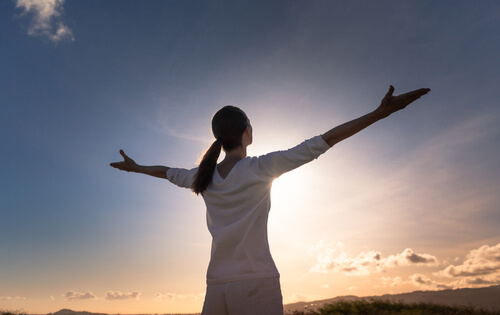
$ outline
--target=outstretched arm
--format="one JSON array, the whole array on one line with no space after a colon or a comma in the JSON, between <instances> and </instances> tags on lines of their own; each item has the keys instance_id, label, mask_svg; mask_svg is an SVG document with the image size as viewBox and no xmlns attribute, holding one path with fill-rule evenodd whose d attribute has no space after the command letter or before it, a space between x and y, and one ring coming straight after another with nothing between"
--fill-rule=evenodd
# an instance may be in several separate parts
<instances>
[{"instance_id":1,"label":"outstretched arm","mask_svg":"<svg viewBox=\"0 0 500 315\"><path fill-rule=\"evenodd\" d=\"M331 146L355 134L376 122L391 115L391 114L404 108L422 96L428 93L431 89L425 88L416 90L396 96L392 95L394 91L394 87L391 85L388 92L382 100L380 106L372 112L353 120L340 125L328 131L322 135L323 139Z\"/></svg>"},{"instance_id":2,"label":"outstretched arm","mask_svg":"<svg viewBox=\"0 0 500 315\"><path fill-rule=\"evenodd\" d=\"M160 178L167 179L166 174L169 167L163 166L146 166L138 165L134 160L130 158L125 154L123 150L120 150L120 154L124 157L124 161L111 163L109 165L113 167L123 171L140 173Z\"/></svg>"}]
</instances>

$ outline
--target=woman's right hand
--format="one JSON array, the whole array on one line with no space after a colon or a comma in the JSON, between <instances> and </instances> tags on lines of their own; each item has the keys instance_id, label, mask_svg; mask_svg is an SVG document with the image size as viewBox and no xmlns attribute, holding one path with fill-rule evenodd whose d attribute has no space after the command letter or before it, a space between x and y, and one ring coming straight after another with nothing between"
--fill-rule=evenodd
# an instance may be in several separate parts
<instances>
[{"instance_id":1,"label":"woman's right hand","mask_svg":"<svg viewBox=\"0 0 500 315\"><path fill-rule=\"evenodd\" d=\"M125 154L123 150L120 150L120 154L123 156L124 160L125 161L109 163L111 164L109 165L120 170L126 171L129 172L136 172L138 168L138 166L136 162Z\"/></svg>"}]
</instances>

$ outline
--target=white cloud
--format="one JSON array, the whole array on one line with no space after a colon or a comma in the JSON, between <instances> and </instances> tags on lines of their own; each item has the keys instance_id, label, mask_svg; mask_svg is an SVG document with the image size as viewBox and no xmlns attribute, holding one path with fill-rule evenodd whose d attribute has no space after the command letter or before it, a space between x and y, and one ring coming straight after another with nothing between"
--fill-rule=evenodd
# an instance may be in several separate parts
<instances>
[{"instance_id":1,"label":"white cloud","mask_svg":"<svg viewBox=\"0 0 500 315\"><path fill-rule=\"evenodd\" d=\"M473 250L466 256L466 260L460 265L451 265L441 272L442 274L449 277L469 277L489 275L493 274L500 273L500 243L494 246L485 245L477 249Z\"/></svg>"},{"instance_id":2,"label":"white cloud","mask_svg":"<svg viewBox=\"0 0 500 315\"><path fill-rule=\"evenodd\" d=\"M193 294L185 295L173 293L156 293L154 299L156 301L175 301L179 299L188 299L197 300L204 297L205 293L201 293L196 295Z\"/></svg>"},{"instance_id":3,"label":"white cloud","mask_svg":"<svg viewBox=\"0 0 500 315\"><path fill-rule=\"evenodd\" d=\"M96 296L91 292L82 293L74 291L68 291L62 296L67 300L81 300L92 299L96 299Z\"/></svg>"},{"instance_id":4,"label":"white cloud","mask_svg":"<svg viewBox=\"0 0 500 315\"><path fill-rule=\"evenodd\" d=\"M174 301L176 296L176 294L172 293L164 293L166 294L160 293L156 293L154 299L154 300L158 301L162 301L166 300L169 301Z\"/></svg>"},{"instance_id":5,"label":"white cloud","mask_svg":"<svg viewBox=\"0 0 500 315\"><path fill-rule=\"evenodd\" d=\"M129 293L124 293L117 291L116 292L112 291L108 291L106 294L105 299L110 300L131 300L135 299L137 300L141 294L140 292L136 291Z\"/></svg>"},{"instance_id":6,"label":"white cloud","mask_svg":"<svg viewBox=\"0 0 500 315\"><path fill-rule=\"evenodd\" d=\"M394 255L389 256L386 261L387 265L394 266L405 266L418 264L421 265L427 265L431 266L439 264L436 257L428 254L422 254L416 253L410 248L406 248L402 253Z\"/></svg>"},{"instance_id":7,"label":"white cloud","mask_svg":"<svg viewBox=\"0 0 500 315\"><path fill-rule=\"evenodd\" d=\"M493 246L485 245L477 249L472 250L467 254L464 263L457 265L450 265L440 272L436 273L436 275L456 279L452 284L455 288L468 287L477 287L500 284L500 243Z\"/></svg>"},{"instance_id":8,"label":"white cloud","mask_svg":"<svg viewBox=\"0 0 500 315\"><path fill-rule=\"evenodd\" d=\"M458 265L449 265L443 270L432 274L437 277L442 277L454 280L442 282L434 280L427 276L420 274L415 274L410 277L409 283L413 285L427 290L456 289L461 288L482 287L500 284L500 243L494 246L484 245L477 249L471 250L467 255L463 263Z\"/></svg>"},{"instance_id":9,"label":"white cloud","mask_svg":"<svg viewBox=\"0 0 500 315\"><path fill-rule=\"evenodd\" d=\"M22 297L18 296L14 297L7 296L1 297L0 295L0 301L3 300L9 300L7 301L14 300L26 300L26 297Z\"/></svg>"},{"instance_id":10,"label":"white cloud","mask_svg":"<svg viewBox=\"0 0 500 315\"><path fill-rule=\"evenodd\" d=\"M348 275L362 276L380 272L388 268L392 268L400 266L423 265L430 266L434 266L438 264L438 259L433 255L416 253L412 249L408 248L401 253L384 258L380 252L374 251L362 252L355 257L343 250L339 250L344 246L338 246L334 249L323 241L319 242L308 251L310 255L316 252L317 263L312 267L310 271L315 272L342 272Z\"/></svg>"},{"instance_id":11,"label":"white cloud","mask_svg":"<svg viewBox=\"0 0 500 315\"><path fill-rule=\"evenodd\" d=\"M382 277L381 280L383 287L388 287L386 286L392 287L396 287L401 285L405 283L404 282L401 277L397 276L398 277Z\"/></svg>"},{"instance_id":12,"label":"white cloud","mask_svg":"<svg viewBox=\"0 0 500 315\"><path fill-rule=\"evenodd\" d=\"M63 10L63 6L64 0L16 0L16 8L22 9L24 13L30 13L33 17L32 23L28 30L28 34L32 36L44 36L55 42L65 39L68 39L74 41L74 37L72 31L61 21L61 14Z\"/></svg>"}]
</instances>

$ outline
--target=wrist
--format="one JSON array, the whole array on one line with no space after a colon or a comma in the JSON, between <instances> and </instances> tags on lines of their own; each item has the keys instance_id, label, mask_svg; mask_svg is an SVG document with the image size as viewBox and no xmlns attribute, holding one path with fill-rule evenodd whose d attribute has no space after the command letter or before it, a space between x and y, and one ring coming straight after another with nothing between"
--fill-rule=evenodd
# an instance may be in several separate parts
<instances>
[{"instance_id":1,"label":"wrist","mask_svg":"<svg viewBox=\"0 0 500 315\"><path fill-rule=\"evenodd\" d=\"M383 119L389 116L390 114L390 112L379 107L379 108L376 109L371 113L376 121Z\"/></svg>"},{"instance_id":2,"label":"wrist","mask_svg":"<svg viewBox=\"0 0 500 315\"><path fill-rule=\"evenodd\" d=\"M143 167L141 165L135 164L133 165L131 165L130 170L131 172L142 173L143 173Z\"/></svg>"}]
</instances>

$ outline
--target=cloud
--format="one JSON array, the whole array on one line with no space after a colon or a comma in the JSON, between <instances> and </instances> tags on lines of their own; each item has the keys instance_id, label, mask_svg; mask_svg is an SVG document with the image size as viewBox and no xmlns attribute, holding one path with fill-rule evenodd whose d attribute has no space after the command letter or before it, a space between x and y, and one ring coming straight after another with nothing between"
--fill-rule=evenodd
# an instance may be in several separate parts
<instances>
[{"instance_id":1,"label":"cloud","mask_svg":"<svg viewBox=\"0 0 500 315\"><path fill-rule=\"evenodd\" d=\"M26 300L26 297L22 297L18 296L14 297L7 296L1 297L0 295L0 301L3 300L9 300L7 301L14 300Z\"/></svg>"},{"instance_id":2,"label":"cloud","mask_svg":"<svg viewBox=\"0 0 500 315\"><path fill-rule=\"evenodd\" d=\"M442 275L450 277L469 277L490 275L500 273L500 243L494 246L485 245L477 249L473 250L466 256L466 260L460 265L451 265L442 271Z\"/></svg>"},{"instance_id":3,"label":"cloud","mask_svg":"<svg viewBox=\"0 0 500 315\"><path fill-rule=\"evenodd\" d=\"M62 296L67 300L81 300L92 299L96 299L96 296L91 292L82 293L74 291L68 291Z\"/></svg>"},{"instance_id":4,"label":"cloud","mask_svg":"<svg viewBox=\"0 0 500 315\"><path fill-rule=\"evenodd\" d=\"M123 293L118 291L116 292L112 291L108 291L106 294L105 299L108 300L131 300L135 299L137 300L141 294L140 292L136 291L129 293Z\"/></svg>"},{"instance_id":5,"label":"cloud","mask_svg":"<svg viewBox=\"0 0 500 315\"><path fill-rule=\"evenodd\" d=\"M452 283L454 288L473 287L482 287L492 285L500 284L500 243L493 246L484 245L477 249L472 250L467 254L463 263L458 265L449 265L443 270L436 273L435 275L455 279Z\"/></svg>"},{"instance_id":6,"label":"cloud","mask_svg":"<svg viewBox=\"0 0 500 315\"><path fill-rule=\"evenodd\" d=\"M453 280L444 282L436 281L427 276L420 274L415 274L410 277L409 284L420 287L424 289L434 290L466 288L477 287L482 287L500 284L500 243L494 246L484 245L477 249L472 250L467 254L463 263L458 265L449 265L443 270L433 273L434 276L448 278Z\"/></svg>"},{"instance_id":7,"label":"cloud","mask_svg":"<svg viewBox=\"0 0 500 315\"><path fill-rule=\"evenodd\" d=\"M410 277L410 283L416 286L421 287L428 290L438 290L449 289L453 288L453 284L447 284L435 281L431 279L430 278L420 274L415 274Z\"/></svg>"},{"instance_id":8,"label":"cloud","mask_svg":"<svg viewBox=\"0 0 500 315\"><path fill-rule=\"evenodd\" d=\"M337 248L333 248L321 241L310 249L308 254L316 253L317 263L312 267L310 271L315 272L342 272L348 275L362 276L380 272L388 268L392 268L402 266L423 265L430 266L434 266L438 264L438 259L434 256L427 254L416 253L410 248L406 249L401 253L384 258L380 252L374 251L362 252L354 257L343 250Z\"/></svg>"},{"instance_id":9,"label":"cloud","mask_svg":"<svg viewBox=\"0 0 500 315\"><path fill-rule=\"evenodd\" d=\"M415 264L422 265L427 265L431 266L439 264L436 257L428 254L422 254L416 253L410 248L406 248L402 253L394 255L389 256L386 261L388 265L395 266L400 266L417 265Z\"/></svg>"},{"instance_id":10,"label":"cloud","mask_svg":"<svg viewBox=\"0 0 500 315\"><path fill-rule=\"evenodd\" d=\"M193 294L185 295L173 293L164 293L166 294L160 293L156 293L154 299L156 301L175 301L179 299L188 299L197 300L204 297L205 293L196 294L198 295Z\"/></svg>"},{"instance_id":11,"label":"cloud","mask_svg":"<svg viewBox=\"0 0 500 315\"><path fill-rule=\"evenodd\" d=\"M405 283L404 282L402 278L398 276L396 277L382 277L381 280L383 287L388 287L386 286L392 287L396 287L401 285Z\"/></svg>"},{"instance_id":12,"label":"cloud","mask_svg":"<svg viewBox=\"0 0 500 315\"><path fill-rule=\"evenodd\" d=\"M62 22L61 16L63 9L64 0L16 0L16 8L22 9L24 14L29 13L34 17L31 25L28 29L28 34L32 36L44 36L50 39L51 41L56 42L66 39L74 41L74 37L71 29Z\"/></svg>"},{"instance_id":13,"label":"cloud","mask_svg":"<svg viewBox=\"0 0 500 315\"><path fill-rule=\"evenodd\" d=\"M176 294L172 293L164 293L166 294L160 293L156 293L154 299L154 300L158 301L162 301L166 300L169 301L174 301L176 296Z\"/></svg>"}]
</instances>

